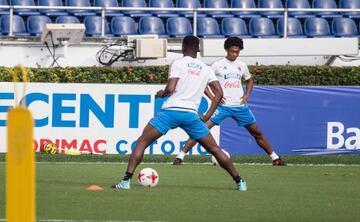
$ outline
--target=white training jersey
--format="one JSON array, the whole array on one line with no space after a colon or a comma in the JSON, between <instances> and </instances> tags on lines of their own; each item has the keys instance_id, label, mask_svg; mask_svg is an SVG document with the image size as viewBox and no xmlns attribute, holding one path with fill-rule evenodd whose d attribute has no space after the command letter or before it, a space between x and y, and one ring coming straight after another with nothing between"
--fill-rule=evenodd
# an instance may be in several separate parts
<instances>
[{"instance_id":1,"label":"white training jersey","mask_svg":"<svg viewBox=\"0 0 360 222\"><path fill-rule=\"evenodd\" d=\"M166 109L185 110L188 111L197 112L199 106L205 89L210 82L214 81L218 81L213 70L210 67L200 60L189 56L184 57L176 60L170 65L170 69L168 78L179 78L174 92L166 101L161 108Z\"/></svg>"},{"instance_id":2,"label":"white training jersey","mask_svg":"<svg viewBox=\"0 0 360 222\"><path fill-rule=\"evenodd\" d=\"M225 101L225 106L240 106L241 98L244 94L244 90L243 89L241 80L243 79L247 80L251 78L251 75L246 64L239 60L231 61L225 58L219 60L214 62L211 67L215 72L216 76L220 83L223 90Z\"/></svg>"}]
</instances>

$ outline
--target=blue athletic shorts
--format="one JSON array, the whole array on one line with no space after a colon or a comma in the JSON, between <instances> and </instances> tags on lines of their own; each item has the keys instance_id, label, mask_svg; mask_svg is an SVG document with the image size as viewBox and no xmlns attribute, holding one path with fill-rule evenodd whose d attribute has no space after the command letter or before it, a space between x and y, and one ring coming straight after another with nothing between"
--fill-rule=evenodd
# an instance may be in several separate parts
<instances>
[{"instance_id":1,"label":"blue athletic shorts","mask_svg":"<svg viewBox=\"0 0 360 222\"><path fill-rule=\"evenodd\" d=\"M168 110L162 109L148 122L162 134L164 135L171 129L179 127L181 128L189 135L191 139L196 140L201 138L209 134L209 130L205 123L201 120L197 114L192 112L173 110Z\"/></svg>"},{"instance_id":2,"label":"blue athletic shorts","mask_svg":"<svg viewBox=\"0 0 360 222\"><path fill-rule=\"evenodd\" d=\"M252 112L251 111L248 106L232 107L219 105L213 115L210 119L214 124L219 125L220 125L223 120L228 117L232 118L237 122L238 126L245 126L250 125L256 122L256 120Z\"/></svg>"}]
</instances>

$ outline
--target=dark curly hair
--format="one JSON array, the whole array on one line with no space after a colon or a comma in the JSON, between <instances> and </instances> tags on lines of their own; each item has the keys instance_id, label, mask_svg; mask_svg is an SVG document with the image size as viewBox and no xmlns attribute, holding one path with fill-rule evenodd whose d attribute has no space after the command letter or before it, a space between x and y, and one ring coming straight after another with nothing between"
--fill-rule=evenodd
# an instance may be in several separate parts
<instances>
[{"instance_id":1,"label":"dark curly hair","mask_svg":"<svg viewBox=\"0 0 360 222\"><path fill-rule=\"evenodd\" d=\"M233 46L239 47L241 51L243 48L243 40L241 38L235 37L230 37L225 40L224 45L225 50L228 49Z\"/></svg>"}]
</instances>

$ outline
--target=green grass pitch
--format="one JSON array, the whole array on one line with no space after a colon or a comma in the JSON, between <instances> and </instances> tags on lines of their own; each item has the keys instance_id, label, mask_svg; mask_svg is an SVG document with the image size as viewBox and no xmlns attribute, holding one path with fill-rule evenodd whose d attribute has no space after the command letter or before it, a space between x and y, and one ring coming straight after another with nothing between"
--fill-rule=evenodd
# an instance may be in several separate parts
<instances>
[{"instance_id":1,"label":"green grass pitch","mask_svg":"<svg viewBox=\"0 0 360 222\"><path fill-rule=\"evenodd\" d=\"M292 165L285 167L273 167L268 164L250 165L244 164L236 165L242 176L248 182L248 191L240 192L235 190L235 184L227 173L219 167L208 164L196 164L188 163L177 168L168 163L143 163L137 169L136 174L141 168L148 167L156 169L160 178L158 186L153 188L139 186L135 178L132 181L132 187L131 191L114 190L109 187L122 176L127 164L122 163L46 162L37 162L36 167L36 185L37 221L327 221L357 221L360 217L360 170L359 165ZM0 162L0 218L4 222L5 214L5 162ZM84 188L94 184L104 187L102 191L89 191Z\"/></svg>"}]
</instances>

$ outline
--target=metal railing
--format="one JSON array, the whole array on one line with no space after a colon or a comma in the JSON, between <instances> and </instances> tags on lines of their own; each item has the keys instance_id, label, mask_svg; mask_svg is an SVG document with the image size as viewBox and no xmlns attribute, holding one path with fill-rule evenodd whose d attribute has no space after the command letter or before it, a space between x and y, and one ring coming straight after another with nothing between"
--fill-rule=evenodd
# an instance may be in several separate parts
<instances>
[{"instance_id":1,"label":"metal railing","mask_svg":"<svg viewBox=\"0 0 360 222\"><path fill-rule=\"evenodd\" d=\"M98 7L94 6L88 7L61 6L12 6L0 5L0 9L9 9L9 26L10 24L8 36L13 36L13 27L12 25L13 21L14 9L34 9L38 10L55 9L68 10L66 11L77 10L82 10L101 11L101 16L102 20L101 27L101 37L105 37L105 28L106 10L117 11L156 11L193 12L193 18L197 18L198 12L220 12L218 11L225 12L283 12L284 25L283 29L284 31L283 38L288 38L288 33L287 26L288 22L289 12L360 12L360 9L349 9L337 8L333 9L313 8L169 8L147 7ZM197 19L193 19L193 35L197 36Z\"/></svg>"}]
</instances>

